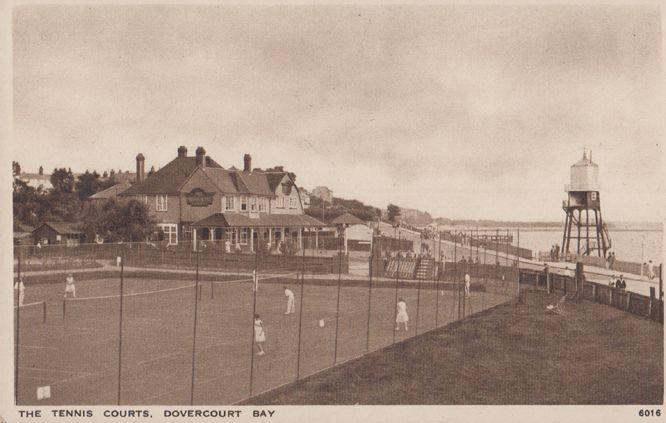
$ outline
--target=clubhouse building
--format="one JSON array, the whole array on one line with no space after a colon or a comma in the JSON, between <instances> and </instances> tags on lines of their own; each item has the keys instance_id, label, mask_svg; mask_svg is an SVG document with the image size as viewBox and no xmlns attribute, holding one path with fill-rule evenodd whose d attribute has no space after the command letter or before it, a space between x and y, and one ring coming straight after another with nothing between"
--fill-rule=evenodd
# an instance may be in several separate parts
<instances>
[{"instance_id":1,"label":"clubhouse building","mask_svg":"<svg viewBox=\"0 0 666 423\"><path fill-rule=\"evenodd\" d=\"M261 243L276 250L287 241L302 249L304 236L316 236L317 231L326 225L304 213L299 191L289 174L279 167L268 170L252 169L250 154L244 154L242 171L235 168L225 169L205 153L204 147L197 147L195 156L188 156L186 147L180 146L176 158L154 173L146 177L144 168L145 158L141 153L136 158L136 183L118 195L122 198L135 199L146 204L160 229L168 246L191 242L194 249L201 241L231 245L234 250L255 251Z\"/></svg>"}]
</instances>

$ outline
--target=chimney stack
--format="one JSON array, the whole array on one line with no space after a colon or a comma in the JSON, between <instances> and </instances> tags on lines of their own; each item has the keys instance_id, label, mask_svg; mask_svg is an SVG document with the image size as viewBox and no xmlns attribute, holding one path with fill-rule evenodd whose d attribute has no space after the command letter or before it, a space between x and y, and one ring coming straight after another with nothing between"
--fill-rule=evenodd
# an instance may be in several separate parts
<instances>
[{"instance_id":1,"label":"chimney stack","mask_svg":"<svg viewBox=\"0 0 666 423\"><path fill-rule=\"evenodd\" d=\"M180 146L178 149L178 158L188 157L187 156L187 148L184 146Z\"/></svg>"},{"instance_id":2,"label":"chimney stack","mask_svg":"<svg viewBox=\"0 0 666 423\"><path fill-rule=\"evenodd\" d=\"M206 150L202 147L198 147L196 150L196 165L201 167L204 168L206 167L205 158Z\"/></svg>"},{"instance_id":3,"label":"chimney stack","mask_svg":"<svg viewBox=\"0 0 666 423\"><path fill-rule=\"evenodd\" d=\"M243 159L244 161L244 166L243 171L247 172L251 172L251 155L249 154L245 154Z\"/></svg>"},{"instance_id":4,"label":"chimney stack","mask_svg":"<svg viewBox=\"0 0 666 423\"><path fill-rule=\"evenodd\" d=\"M145 161L143 154L139 153L136 157L136 181L137 183L141 183L144 181L145 177L144 165Z\"/></svg>"}]
</instances>

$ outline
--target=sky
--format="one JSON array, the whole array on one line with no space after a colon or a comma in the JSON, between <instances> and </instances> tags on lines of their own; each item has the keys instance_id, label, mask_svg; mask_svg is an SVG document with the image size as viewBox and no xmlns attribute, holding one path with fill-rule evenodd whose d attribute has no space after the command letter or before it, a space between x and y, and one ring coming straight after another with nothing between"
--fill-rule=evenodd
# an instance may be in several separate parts
<instances>
[{"instance_id":1,"label":"sky","mask_svg":"<svg viewBox=\"0 0 666 423\"><path fill-rule=\"evenodd\" d=\"M254 167L282 166L297 174L297 184L306 188L325 185L341 198L354 198L383 209L389 203L430 212L435 217L514 220L563 220L564 185L569 182L569 166L581 158L584 148L591 149L600 169L602 211L606 220L661 221L663 127L661 17L656 6L392 6L66 6L16 6L13 17L13 156L26 172L65 166L75 170L133 169L139 151L146 157L146 168L162 166L175 157L178 146L186 145L192 155L198 145L224 167L242 167L243 153L251 153Z\"/></svg>"}]
</instances>

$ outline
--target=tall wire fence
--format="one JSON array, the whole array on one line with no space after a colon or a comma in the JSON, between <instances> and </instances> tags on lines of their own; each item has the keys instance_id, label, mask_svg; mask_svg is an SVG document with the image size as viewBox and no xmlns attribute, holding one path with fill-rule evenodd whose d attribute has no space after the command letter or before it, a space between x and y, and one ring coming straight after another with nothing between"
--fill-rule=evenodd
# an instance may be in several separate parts
<instances>
[{"instance_id":1,"label":"tall wire fence","mask_svg":"<svg viewBox=\"0 0 666 423\"><path fill-rule=\"evenodd\" d=\"M239 402L372 352L418 336L519 297L519 232L511 231L466 232L405 242L397 228L394 236L377 237L368 245L349 248L343 236L301 239L297 249L289 253L232 253L213 243L164 248L145 244L112 244L66 247L16 247L15 252L15 388L17 404L226 404Z\"/></svg>"}]
</instances>

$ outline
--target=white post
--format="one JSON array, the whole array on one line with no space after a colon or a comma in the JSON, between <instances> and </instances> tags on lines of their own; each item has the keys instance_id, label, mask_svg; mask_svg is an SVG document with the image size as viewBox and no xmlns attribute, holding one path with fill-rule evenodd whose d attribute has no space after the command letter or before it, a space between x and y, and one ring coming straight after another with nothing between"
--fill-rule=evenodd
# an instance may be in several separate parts
<instances>
[{"instance_id":1,"label":"white post","mask_svg":"<svg viewBox=\"0 0 666 423\"><path fill-rule=\"evenodd\" d=\"M196 251L197 245L196 247L197 239L196 232L196 228L193 228L193 251Z\"/></svg>"},{"instance_id":2,"label":"white post","mask_svg":"<svg viewBox=\"0 0 666 423\"><path fill-rule=\"evenodd\" d=\"M319 228L316 228L315 231L315 247L316 249L320 248L318 246L318 236Z\"/></svg>"},{"instance_id":3,"label":"white post","mask_svg":"<svg viewBox=\"0 0 666 423\"><path fill-rule=\"evenodd\" d=\"M214 241L214 230L213 228L209 228L209 238L211 242Z\"/></svg>"},{"instance_id":4,"label":"white post","mask_svg":"<svg viewBox=\"0 0 666 423\"><path fill-rule=\"evenodd\" d=\"M272 233L273 229L269 227L269 243L272 247Z\"/></svg>"},{"instance_id":5,"label":"white post","mask_svg":"<svg viewBox=\"0 0 666 423\"><path fill-rule=\"evenodd\" d=\"M299 228L298 243L299 241L299 249L302 250L303 248L303 238L302 234L303 228Z\"/></svg>"},{"instance_id":6,"label":"white post","mask_svg":"<svg viewBox=\"0 0 666 423\"><path fill-rule=\"evenodd\" d=\"M344 228L344 237L345 251L345 255L349 254L348 253L348 248L347 231L347 225L345 225Z\"/></svg>"},{"instance_id":7,"label":"white post","mask_svg":"<svg viewBox=\"0 0 666 423\"><path fill-rule=\"evenodd\" d=\"M254 229L252 228L248 228L248 229L250 232L250 252L254 252Z\"/></svg>"}]
</instances>

